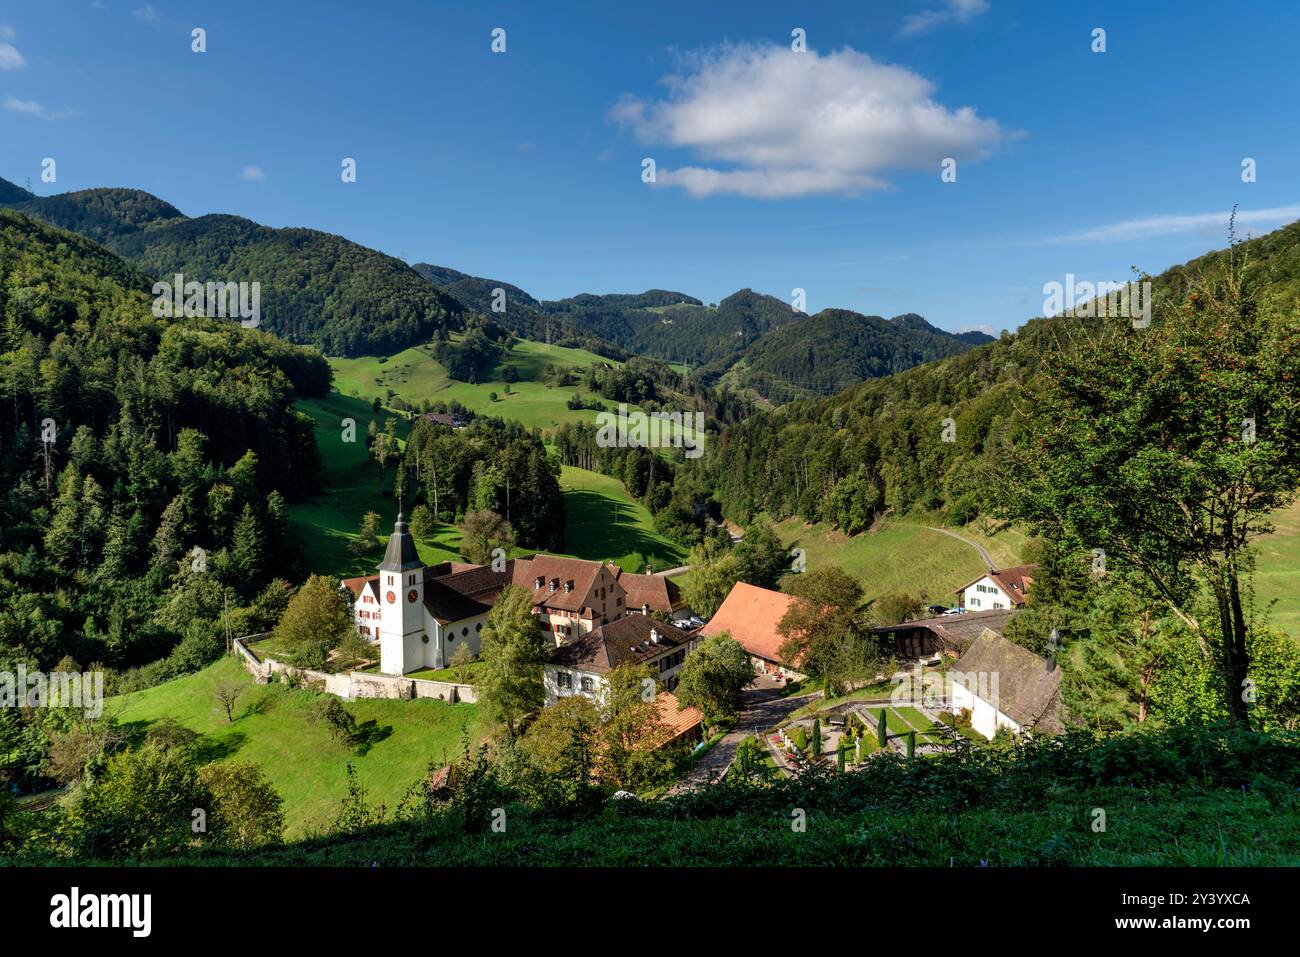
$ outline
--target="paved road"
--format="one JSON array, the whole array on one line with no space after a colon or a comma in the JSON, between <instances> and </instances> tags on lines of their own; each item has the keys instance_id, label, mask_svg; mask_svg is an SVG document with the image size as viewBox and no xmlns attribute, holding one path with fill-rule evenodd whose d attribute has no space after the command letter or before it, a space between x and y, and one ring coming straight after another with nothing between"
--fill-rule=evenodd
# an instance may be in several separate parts
<instances>
[{"instance_id":1,"label":"paved road","mask_svg":"<svg viewBox=\"0 0 1300 957\"><path fill-rule=\"evenodd\" d=\"M977 550L989 570L993 569L997 567L993 561L989 553L983 546L976 542L950 530L942 528L926 526L921 526L929 529L955 538Z\"/></svg>"},{"instance_id":2,"label":"paved road","mask_svg":"<svg viewBox=\"0 0 1300 957\"><path fill-rule=\"evenodd\" d=\"M745 738L765 731L778 723L788 714L821 696L821 691L781 698L779 689L769 676L761 676L744 691L742 711L733 730L709 750L668 793L674 794L713 783L732 762L738 743Z\"/></svg>"}]
</instances>

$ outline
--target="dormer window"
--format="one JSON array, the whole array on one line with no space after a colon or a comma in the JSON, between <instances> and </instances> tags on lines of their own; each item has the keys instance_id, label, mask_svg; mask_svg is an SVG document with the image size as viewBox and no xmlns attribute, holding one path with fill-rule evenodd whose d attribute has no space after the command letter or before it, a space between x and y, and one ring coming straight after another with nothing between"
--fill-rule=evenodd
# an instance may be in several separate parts
<instances>
[{"instance_id":1,"label":"dormer window","mask_svg":"<svg viewBox=\"0 0 1300 957\"><path fill-rule=\"evenodd\" d=\"M558 577L556 577L551 579L550 586L552 590L557 590L559 587L559 581Z\"/></svg>"},{"instance_id":2,"label":"dormer window","mask_svg":"<svg viewBox=\"0 0 1300 957\"><path fill-rule=\"evenodd\" d=\"M544 578L541 576L537 576L535 580L535 589L541 589L544 584Z\"/></svg>"}]
</instances>

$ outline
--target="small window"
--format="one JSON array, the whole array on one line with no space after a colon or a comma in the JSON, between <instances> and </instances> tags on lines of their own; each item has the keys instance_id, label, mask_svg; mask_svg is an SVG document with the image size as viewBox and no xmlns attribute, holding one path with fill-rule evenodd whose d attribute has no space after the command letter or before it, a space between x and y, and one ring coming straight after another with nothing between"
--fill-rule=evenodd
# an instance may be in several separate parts
<instances>
[{"instance_id":1,"label":"small window","mask_svg":"<svg viewBox=\"0 0 1300 957\"><path fill-rule=\"evenodd\" d=\"M581 680L581 688L583 692L591 692L594 686L593 679L585 676Z\"/></svg>"},{"instance_id":2,"label":"small window","mask_svg":"<svg viewBox=\"0 0 1300 957\"><path fill-rule=\"evenodd\" d=\"M562 671L557 673L557 686L562 690L569 690L571 687L571 675L567 672Z\"/></svg>"},{"instance_id":3,"label":"small window","mask_svg":"<svg viewBox=\"0 0 1300 957\"><path fill-rule=\"evenodd\" d=\"M481 632L483 626L481 622L475 624L475 629L476 633Z\"/></svg>"},{"instance_id":4,"label":"small window","mask_svg":"<svg viewBox=\"0 0 1300 957\"><path fill-rule=\"evenodd\" d=\"M468 635L469 631L468 625L462 628L461 636L464 637Z\"/></svg>"}]
</instances>

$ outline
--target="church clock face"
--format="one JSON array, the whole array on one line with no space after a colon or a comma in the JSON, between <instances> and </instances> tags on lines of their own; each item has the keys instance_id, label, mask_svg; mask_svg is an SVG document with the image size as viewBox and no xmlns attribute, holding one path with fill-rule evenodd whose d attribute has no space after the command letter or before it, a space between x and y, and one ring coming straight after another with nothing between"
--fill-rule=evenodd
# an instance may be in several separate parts
<instances>
[{"instance_id":1,"label":"church clock face","mask_svg":"<svg viewBox=\"0 0 1300 957\"><path fill-rule=\"evenodd\" d=\"M390 591L386 593L386 599L388 603L393 603L397 600L394 592Z\"/></svg>"},{"instance_id":2,"label":"church clock face","mask_svg":"<svg viewBox=\"0 0 1300 957\"><path fill-rule=\"evenodd\" d=\"M413 589L407 592L407 600L409 603L413 603L417 600L418 596L418 592Z\"/></svg>"}]
</instances>

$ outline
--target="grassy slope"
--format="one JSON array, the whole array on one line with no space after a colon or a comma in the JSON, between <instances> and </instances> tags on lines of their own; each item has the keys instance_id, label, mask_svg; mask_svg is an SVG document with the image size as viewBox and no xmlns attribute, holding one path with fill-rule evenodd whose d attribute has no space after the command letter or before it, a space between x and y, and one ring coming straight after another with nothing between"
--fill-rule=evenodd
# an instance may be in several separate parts
<instances>
[{"instance_id":1,"label":"grassy slope","mask_svg":"<svg viewBox=\"0 0 1300 957\"><path fill-rule=\"evenodd\" d=\"M259 764L285 802L286 836L294 840L332 825L346 790L345 764L352 762L372 802L394 806L405 790L425 773L429 762L460 756L464 727L475 741L483 734L482 717L476 706L435 701L362 700L346 704L361 726L374 721L369 732L378 739L366 754L358 754L334 741L324 726L306 720L315 694L278 685L257 686L233 658L225 658L204 670L143 691L108 701L105 710L138 732L164 716L206 736L204 744L214 758ZM237 704L236 721L228 724L213 695L218 683L229 681L244 685L244 695Z\"/></svg>"},{"instance_id":2,"label":"grassy slope","mask_svg":"<svg viewBox=\"0 0 1300 957\"><path fill-rule=\"evenodd\" d=\"M216 857L215 862L233 864L379 866L718 866L985 866L1225 866L1294 865L1300 857L1300 806L1258 794L1102 787L1062 791L1037 807L953 807L941 801L902 807L889 800L836 812L809 810L806 833L793 831L788 810L746 808L714 816L656 814L653 808L611 807L595 815L536 820L522 809L511 814L505 834L430 832L418 826L390 826L356 837L339 837L259 852L253 859ZM1091 830L1092 808L1107 809L1106 831ZM185 864L201 863L203 858L186 858Z\"/></svg>"},{"instance_id":3,"label":"grassy slope","mask_svg":"<svg viewBox=\"0 0 1300 957\"><path fill-rule=\"evenodd\" d=\"M377 357L330 360L338 390L344 394L369 399L378 396L387 400L387 390L416 405L423 399L459 402L476 413L518 421L527 427L549 429L568 422L595 421L595 410L570 410L565 406L569 398L582 390L575 387L549 387L538 382L545 364L585 369L592 363L616 363L585 350L553 346L526 340L517 340L506 360L486 373L484 382L473 384L453 381L434 358L431 344L410 348L382 361ZM502 374L506 362L514 365L521 380L507 387ZM614 403L604 403L609 408L617 408ZM489 397L495 391L498 401Z\"/></svg>"},{"instance_id":4,"label":"grassy slope","mask_svg":"<svg viewBox=\"0 0 1300 957\"><path fill-rule=\"evenodd\" d=\"M867 599L898 591L920 594L928 601L952 605L956 588L977 576L984 568L975 550L953 538L909 522L886 522L880 529L850 537L823 525L807 526L798 519L788 519L775 525L779 535L792 546L804 547L809 565L834 562L863 581ZM1267 613L1271 624L1300 639L1300 501L1274 516L1275 533L1256 541L1258 560L1255 579L1257 608ZM954 531L986 547L996 563L1005 567L1018 564L1027 537L1018 529L1006 529L991 535L972 525Z\"/></svg>"},{"instance_id":5,"label":"grassy slope","mask_svg":"<svg viewBox=\"0 0 1300 957\"><path fill-rule=\"evenodd\" d=\"M343 576L371 574L382 556L382 548L396 518L397 502L390 496L394 472L390 468L381 479L377 464L369 457L365 444L367 425L373 418L381 426L391 413L374 413L368 403L333 392L324 400L299 400L297 407L311 416L316 424L316 436L323 464L322 479L323 492L311 500L289 506L290 526L311 572ZM441 526L432 540L417 542L422 558L431 564L458 556L459 530L452 526ZM357 530L362 515L371 509L381 515L381 532L370 552L359 558L346 549ZM356 421L356 441L350 444L342 440L342 419L351 418ZM403 416L393 415L398 421L398 436L404 436L408 430Z\"/></svg>"},{"instance_id":6,"label":"grassy slope","mask_svg":"<svg viewBox=\"0 0 1300 957\"><path fill-rule=\"evenodd\" d=\"M652 516L647 508L632 500L622 483L615 479L596 472L565 466L560 479L565 498L566 522L566 548L569 554L592 560L612 560L628 571L643 571L635 557L639 555L657 570L678 565L685 560L687 551L654 531Z\"/></svg>"},{"instance_id":7,"label":"grassy slope","mask_svg":"<svg viewBox=\"0 0 1300 957\"><path fill-rule=\"evenodd\" d=\"M822 564L836 564L863 581L866 599L872 599L891 593L919 594L925 601L948 605L955 604L955 590L984 571L984 564L974 548L952 537L916 524L888 521L875 531L849 536L823 525L808 526L798 519L788 519L776 525L777 532L790 546L804 548L809 568ZM1015 565L1024 537L1011 530L992 536L961 528L959 533L986 546L999 564Z\"/></svg>"},{"instance_id":8,"label":"grassy slope","mask_svg":"<svg viewBox=\"0 0 1300 957\"><path fill-rule=\"evenodd\" d=\"M1257 606L1261 611L1276 601L1269 611L1269 617L1272 624L1284 630L1295 638L1300 639L1300 501L1274 516L1275 533L1256 542L1257 562L1255 581Z\"/></svg>"}]
</instances>

